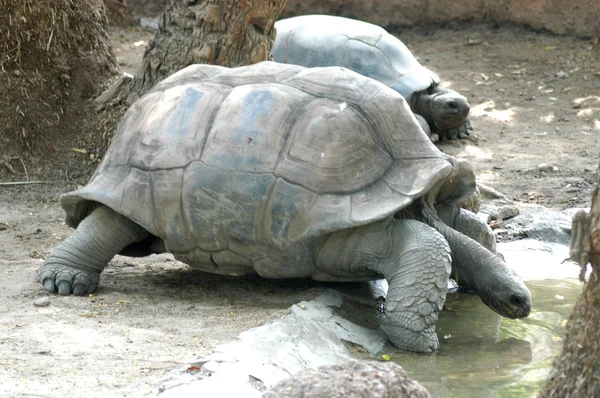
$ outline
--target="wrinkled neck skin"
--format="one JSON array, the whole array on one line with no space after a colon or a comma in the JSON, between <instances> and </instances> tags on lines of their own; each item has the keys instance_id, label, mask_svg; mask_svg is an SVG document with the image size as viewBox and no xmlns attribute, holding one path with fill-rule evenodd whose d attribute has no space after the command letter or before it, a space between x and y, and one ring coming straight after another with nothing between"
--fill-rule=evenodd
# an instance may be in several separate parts
<instances>
[{"instance_id":1,"label":"wrinkled neck skin","mask_svg":"<svg viewBox=\"0 0 600 398\"><path fill-rule=\"evenodd\" d=\"M480 243L445 224L438 216L434 206L439 186L421 199L421 215L429 225L433 227L445 237L449 244L452 252L452 275L461 288L470 290L479 296L486 305L499 314L505 317L512 318L526 317L529 313L531 308L531 294L519 276L507 266L505 262L494 253L484 247Z\"/></svg>"},{"instance_id":2,"label":"wrinkled neck skin","mask_svg":"<svg viewBox=\"0 0 600 398\"><path fill-rule=\"evenodd\" d=\"M452 202L451 204L439 204L435 206L439 218L447 225L459 232L470 237L478 242L488 250L498 255L495 237L490 227L479 219L476 214L461 208Z\"/></svg>"},{"instance_id":3,"label":"wrinkled neck skin","mask_svg":"<svg viewBox=\"0 0 600 398\"><path fill-rule=\"evenodd\" d=\"M412 109L413 113L421 115L427 122L430 127L435 130L440 130L437 124L434 116L433 103L432 96L425 91L417 92L412 95L410 102L410 108Z\"/></svg>"}]
</instances>

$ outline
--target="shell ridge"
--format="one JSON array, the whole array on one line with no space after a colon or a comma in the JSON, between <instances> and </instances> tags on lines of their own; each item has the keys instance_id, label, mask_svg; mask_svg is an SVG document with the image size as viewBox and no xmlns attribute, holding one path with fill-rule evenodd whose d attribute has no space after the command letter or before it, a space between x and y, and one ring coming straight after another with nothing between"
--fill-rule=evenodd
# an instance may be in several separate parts
<instances>
[{"instance_id":1,"label":"shell ridge","mask_svg":"<svg viewBox=\"0 0 600 398\"><path fill-rule=\"evenodd\" d=\"M214 122L221 111L222 105L233 93L233 88L226 93L221 99L221 104L215 108L214 116L211 121L210 128L206 130L205 136L206 136L203 147L202 146L202 151L199 156L199 161L201 161L204 155L208 149L215 138L217 132L214 126Z\"/></svg>"},{"instance_id":2,"label":"shell ridge","mask_svg":"<svg viewBox=\"0 0 600 398\"><path fill-rule=\"evenodd\" d=\"M261 208L259 212L262 216L263 222L258 224L262 227L257 228L257 239L258 243L264 242L265 243L270 243L272 216L273 207L275 198L276 187L279 177L275 176L268 193L264 205L261 205Z\"/></svg>"},{"instance_id":3,"label":"shell ridge","mask_svg":"<svg viewBox=\"0 0 600 398\"><path fill-rule=\"evenodd\" d=\"M278 177L277 171L282 162L284 161L287 156L291 146L292 146L294 137L297 130L295 127L300 120L308 104L314 101L314 96L297 88L292 86L293 88L309 97L305 99L288 114L286 121L289 127L285 133L284 142L281 148L274 166L273 174Z\"/></svg>"},{"instance_id":4,"label":"shell ridge","mask_svg":"<svg viewBox=\"0 0 600 398\"><path fill-rule=\"evenodd\" d=\"M210 139L211 141L214 137L214 133L211 137L211 133L213 132L213 126L221 107L219 106L215 107L208 119L208 122L205 128L205 132L208 132L208 134L205 133L203 138L201 141L201 147L198 153L199 159L201 159L208 145ZM228 91L219 98L222 104L225 99L230 95L233 90L233 87L228 85L222 84L225 86L229 87Z\"/></svg>"}]
</instances>

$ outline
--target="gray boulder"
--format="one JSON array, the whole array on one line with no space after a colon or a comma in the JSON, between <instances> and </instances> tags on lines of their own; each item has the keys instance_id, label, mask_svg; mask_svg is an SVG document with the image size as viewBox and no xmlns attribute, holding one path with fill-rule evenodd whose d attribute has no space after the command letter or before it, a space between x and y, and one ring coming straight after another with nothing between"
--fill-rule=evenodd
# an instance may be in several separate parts
<instances>
[{"instance_id":1,"label":"gray boulder","mask_svg":"<svg viewBox=\"0 0 600 398\"><path fill-rule=\"evenodd\" d=\"M278 383L264 394L261 398L333 398L337 397L374 398L384 397L407 398L426 398L431 396L427 390L419 383L409 378L402 367L392 362L362 361L351 361L342 365L325 366L300 372L293 376Z\"/></svg>"}]
</instances>

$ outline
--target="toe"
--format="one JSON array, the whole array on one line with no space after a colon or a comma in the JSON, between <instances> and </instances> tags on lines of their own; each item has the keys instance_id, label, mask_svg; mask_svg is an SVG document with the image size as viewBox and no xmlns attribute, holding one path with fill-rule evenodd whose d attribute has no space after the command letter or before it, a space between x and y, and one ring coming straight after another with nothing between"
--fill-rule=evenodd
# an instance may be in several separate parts
<instances>
[{"instance_id":1,"label":"toe","mask_svg":"<svg viewBox=\"0 0 600 398\"><path fill-rule=\"evenodd\" d=\"M88 287L87 292L89 294L95 293L95 292L97 289L98 283L94 283Z\"/></svg>"},{"instance_id":2,"label":"toe","mask_svg":"<svg viewBox=\"0 0 600 398\"><path fill-rule=\"evenodd\" d=\"M71 293L71 282L67 281L68 280L64 280L60 282L59 281L58 290L58 294L63 296L70 295Z\"/></svg>"},{"instance_id":3,"label":"toe","mask_svg":"<svg viewBox=\"0 0 600 398\"><path fill-rule=\"evenodd\" d=\"M76 296L83 296L85 295L87 291L87 287L83 284L76 284L73 288L73 295Z\"/></svg>"},{"instance_id":4,"label":"toe","mask_svg":"<svg viewBox=\"0 0 600 398\"><path fill-rule=\"evenodd\" d=\"M55 283L53 279L48 278L43 281L43 284L46 290L52 293L54 293L56 288Z\"/></svg>"}]
</instances>

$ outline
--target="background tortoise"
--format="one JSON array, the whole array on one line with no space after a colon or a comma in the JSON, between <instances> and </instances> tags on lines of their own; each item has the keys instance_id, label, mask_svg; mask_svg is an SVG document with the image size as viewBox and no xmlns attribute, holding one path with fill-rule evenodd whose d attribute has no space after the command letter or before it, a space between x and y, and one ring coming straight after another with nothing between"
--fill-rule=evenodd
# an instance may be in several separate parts
<instances>
[{"instance_id":1,"label":"background tortoise","mask_svg":"<svg viewBox=\"0 0 600 398\"><path fill-rule=\"evenodd\" d=\"M441 153L424 134L401 96L379 82L343 68L311 68L269 62L233 69L207 65L192 65L165 79L129 108L106 154L87 186L62 196L59 202L67 214L66 222L77 230L52 252L40 268L37 276L47 289L63 295L84 295L96 290L100 273L115 254L138 255L170 251L177 259L206 272L233 275L255 272L266 278L310 278L327 281L361 281L385 277L390 285L381 327L396 346L426 353L439 347L434 325L445 299L447 279L451 271L450 247L457 268L453 271L493 309L506 317L528 316L531 304L530 293L521 280L494 254L484 225L453 204L471 194L476 183L470 164ZM442 222L433 206L436 199L444 217L466 231L475 231L473 240Z\"/></svg>"},{"instance_id":2,"label":"background tortoise","mask_svg":"<svg viewBox=\"0 0 600 398\"><path fill-rule=\"evenodd\" d=\"M380 27L366 22L336 16L320 15L307 15L276 21L277 34L272 53L275 61L311 67L330 66L342 66L383 83L400 93L408 102L411 108L428 134L437 133L441 141L458 137L463 138L469 135L470 123L468 122L469 104L465 97L452 90L439 86L440 80L438 76L421 65L406 46L399 40Z\"/></svg>"}]
</instances>

